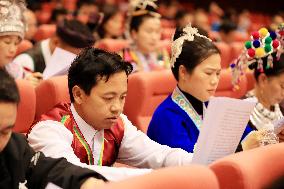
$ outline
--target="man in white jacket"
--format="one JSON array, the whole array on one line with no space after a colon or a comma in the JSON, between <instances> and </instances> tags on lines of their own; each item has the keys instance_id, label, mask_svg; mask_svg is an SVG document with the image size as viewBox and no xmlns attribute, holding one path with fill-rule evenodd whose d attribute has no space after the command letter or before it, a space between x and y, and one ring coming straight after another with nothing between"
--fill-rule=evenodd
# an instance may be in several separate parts
<instances>
[{"instance_id":1,"label":"man in white jacket","mask_svg":"<svg viewBox=\"0 0 284 189\"><path fill-rule=\"evenodd\" d=\"M71 103L61 103L45 114L43 114L36 124L32 127L28 136L28 140L31 146L36 150L42 151L46 156L57 157L65 157L68 161L81 166L90 168L102 174L110 180L117 180L125 178L129 176L146 173L152 171L149 169L140 169L112 168L113 163L117 162L140 168L157 168L170 166L187 165L191 163L192 155L181 149L176 149L161 145L151 140L142 132L137 130L122 112L127 92L127 84L128 76L132 71L132 67L130 63L123 61L119 55L93 48L87 48L73 62L68 74L68 84Z\"/></svg>"}]
</instances>

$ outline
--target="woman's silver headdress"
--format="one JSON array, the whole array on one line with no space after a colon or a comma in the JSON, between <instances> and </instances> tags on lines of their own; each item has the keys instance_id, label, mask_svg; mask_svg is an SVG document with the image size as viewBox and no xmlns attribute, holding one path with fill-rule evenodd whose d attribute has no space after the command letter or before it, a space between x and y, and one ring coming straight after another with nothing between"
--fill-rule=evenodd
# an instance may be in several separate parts
<instances>
[{"instance_id":1,"label":"woman's silver headdress","mask_svg":"<svg viewBox=\"0 0 284 189\"><path fill-rule=\"evenodd\" d=\"M130 39L131 38L130 31L129 31L131 19L133 19L133 17L140 16L142 16L148 14L153 15L151 16L159 18L162 16L158 13L153 11L147 10L147 7L152 7L155 11L158 7L155 2L158 0L130 0L129 4L128 13L127 12L128 17L126 21L125 29L126 27L125 33L126 37Z\"/></svg>"},{"instance_id":2,"label":"woman's silver headdress","mask_svg":"<svg viewBox=\"0 0 284 189\"><path fill-rule=\"evenodd\" d=\"M25 1L23 0L0 0L0 35L5 35L14 34L18 35L22 38L24 37L25 27L25 25L23 13L25 10Z\"/></svg>"},{"instance_id":3,"label":"woman's silver headdress","mask_svg":"<svg viewBox=\"0 0 284 189\"><path fill-rule=\"evenodd\" d=\"M184 41L194 41L194 36L202 37L208 39L209 41L213 41L212 40L205 36L198 33L198 29L191 26L191 24L189 24L184 28L183 29L183 34L178 38L172 42L171 53L171 57L170 64L171 62L171 67L174 67L176 60L180 55L181 54Z\"/></svg>"}]
</instances>

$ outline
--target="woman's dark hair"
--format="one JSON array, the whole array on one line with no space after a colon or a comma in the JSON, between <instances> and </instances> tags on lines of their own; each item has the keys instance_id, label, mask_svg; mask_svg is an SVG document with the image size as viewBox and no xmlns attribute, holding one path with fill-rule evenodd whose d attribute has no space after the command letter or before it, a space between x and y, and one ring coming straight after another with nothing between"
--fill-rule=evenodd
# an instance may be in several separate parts
<instances>
[{"instance_id":1,"label":"woman's dark hair","mask_svg":"<svg viewBox=\"0 0 284 189\"><path fill-rule=\"evenodd\" d=\"M139 15L130 15L132 16L130 20L130 24L129 28L130 32L134 30L134 31L138 31L140 26L143 22L145 19L150 18L154 18L157 16L153 15L153 13L156 14L154 13L159 14L155 11L157 10L151 6L147 6L145 10L148 11L143 14ZM141 9L137 9L134 11L138 11Z\"/></svg>"},{"instance_id":2,"label":"woman's dark hair","mask_svg":"<svg viewBox=\"0 0 284 189\"><path fill-rule=\"evenodd\" d=\"M94 6L92 5L97 6L96 2L94 1L96 0L80 0L78 1L77 1L76 5L77 11L83 6Z\"/></svg>"},{"instance_id":3,"label":"woman's dark hair","mask_svg":"<svg viewBox=\"0 0 284 189\"><path fill-rule=\"evenodd\" d=\"M276 57L276 52L275 52L271 54L273 59L273 67L271 67L267 68L268 58L270 56L268 56L262 58L263 64L263 71L262 73L260 69L257 69L258 64L259 63L255 62L250 65L249 66L250 69L254 69L254 76L257 82L260 74L263 73L267 76L269 77L273 77L278 76L284 72L284 56L283 52L279 58Z\"/></svg>"},{"instance_id":4,"label":"woman's dark hair","mask_svg":"<svg viewBox=\"0 0 284 189\"><path fill-rule=\"evenodd\" d=\"M97 32L100 38L104 38L105 36L105 32L104 25L117 14L119 13L119 9L115 6L113 6L107 5L109 6L105 6L102 8L102 12L104 13L103 19L99 26L98 27Z\"/></svg>"},{"instance_id":5,"label":"woman's dark hair","mask_svg":"<svg viewBox=\"0 0 284 189\"><path fill-rule=\"evenodd\" d=\"M14 103L18 104L20 100L20 97L18 89L15 81L7 72L7 71L2 68L0 70L0 102L2 102L6 103L6 102L10 103Z\"/></svg>"},{"instance_id":6,"label":"woman's dark hair","mask_svg":"<svg viewBox=\"0 0 284 189\"><path fill-rule=\"evenodd\" d=\"M220 54L220 52L218 48L214 45L214 43L203 37L200 37L195 35L193 41L187 41L185 40L182 46L182 51L178 58L176 60L174 64L174 67L171 68L174 76L177 81L179 80L179 68L182 64L190 74L192 72L196 66L197 66L203 61L209 57L214 54ZM174 40L175 40L184 35L183 31L183 27L182 29L177 29L174 36Z\"/></svg>"},{"instance_id":7,"label":"woman's dark hair","mask_svg":"<svg viewBox=\"0 0 284 189\"><path fill-rule=\"evenodd\" d=\"M224 32L225 34L229 34L231 32L235 31L237 29L237 25L233 22L229 20L223 20L220 26L219 31L220 32Z\"/></svg>"},{"instance_id":8,"label":"woman's dark hair","mask_svg":"<svg viewBox=\"0 0 284 189\"><path fill-rule=\"evenodd\" d=\"M68 75L68 85L71 102L74 102L74 98L72 92L73 86L78 85L88 96L92 88L96 85L99 80L104 79L108 82L109 77L116 73L125 72L127 76L131 73L133 69L132 65L128 62L124 61L118 54L112 53L99 49L94 48L90 47L83 50L72 63Z\"/></svg>"}]
</instances>

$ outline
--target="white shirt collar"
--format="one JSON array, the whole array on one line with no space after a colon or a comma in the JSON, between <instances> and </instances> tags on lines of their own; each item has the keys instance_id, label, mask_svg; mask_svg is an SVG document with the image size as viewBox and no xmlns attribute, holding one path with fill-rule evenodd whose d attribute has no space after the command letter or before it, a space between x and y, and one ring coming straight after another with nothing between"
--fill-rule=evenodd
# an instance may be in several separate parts
<instances>
[{"instance_id":1,"label":"white shirt collar","mask_svg":"<svg viewBox=\"0 0 284 189\"><path fill-rule=\"evenodd\" d=\"M97 132L97 130L96 130L91 126L84 121L78 114L75 109L73 104L71 104L71 108L70 106L71 112L79 128L85 139L89 145L92 145L93 141L92 141L94 137Z\"/></svg>"},{"instance_id":2,"label":"white shirt collar","mask_svg":"<svg viewBox=\"0 0 284 189\"><path fill-rule=\"evenodd\" d=\"M49 46L50 38L46 39L41 42L41 48L45 63L47 65L51 57L51 51Z\"/></svg>"}]
</instances>

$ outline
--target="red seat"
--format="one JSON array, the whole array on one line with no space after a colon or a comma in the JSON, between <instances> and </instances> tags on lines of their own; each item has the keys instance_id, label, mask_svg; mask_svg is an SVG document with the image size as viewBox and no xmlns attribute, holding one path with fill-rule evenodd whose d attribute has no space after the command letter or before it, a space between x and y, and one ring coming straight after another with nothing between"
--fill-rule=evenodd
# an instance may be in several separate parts
<instances>
[{"instance_id":1,"label":"red seat","mask_svg":"<svg viewBox=\"0 0 284 189\"><path fill-rule=\"evenodd\" d=\"M55 34L56 30L56 25L54 24L42 24L44 25L40 25L34 37L34 38L36 41L40 41L51 37Z\"/></svg>"},{"instance_id":2,"label":"red seat","mask_svg":"<svg viewBox=\"0 0 284 189\"><path fill-rule=\"evenodd\" d=\"M28 81L24 80L16 80L17 85L19 90L20 98L20 102L18 106L17 116L15 124L13 131L21 133L27 133L28 129L29 129L33 122L35 117L36 97L34 88Z\"/></svg>"},{"instance_id":3,"label":"red seat","mask_svg":"<svg viewBox=\"0 0 284 189\"><path fill-rule=\"evenodd\" d=\"M47 80L42 81L39 86L37 86L35 90L36 94L36 100L37 98L36 105L36 118L37 118L42 114L46 112L52 108L52 107L61 102L70 102L70 99L68 89L68 84L67 77L66 75L64 76L59 76L51 78Z\"/></svg>"},{"instance_id":4,"label":"red seat","mask_svg":"<svg viewBox=\"0 0 284 189\"><path fill-rule=\"evenodd\" d=\"M166 19L161 19L161 24L162 28L175 28L176 27L176 23L173 21Z\"/></svg>"},{"instance_id":5,"label":"red seat","mask_svg":"<svg viewBox=\"0 0 284 189\"><path fill-rule=\"evenodd\" d=\"M213 31L209 31L208 34L210 39L212 39L214 41L218 41L220 39L220 35L219 32Z\"/></svg>"},{"instance_id":6,"label":"red seat","mask_svg":"<svg viewBox=\"0 0 284 189\"><path fill-rule=\"evenodd\" d=\"M219 42L215 43L215 44L221 52L221 67L224 68L228 68L232 60L231 47L227 44L223 42Z\"/></svg>"},{"instance_id":7,"label":"red seat","mask_svg":"<svg viewBox=\"0 0 284 189\"><path fill-rule=\"evenodd\" d=\"M130 41L126 40L114 39L104 39L102 40L98 42L97 41L96 47L99 48L112 52L118 52L125 48L129 48L130 44Z\"/></svg>"},{"instance_id":8,"label":"red seat","mask_svg":"<svg viewBox=\"0 0 284 189\"><path fill-rule=\"evenodd\" d=\"M230 70L222 70L219 83L217 89L215 93L215 96L222 96L234 98L240 98L244 96L247 92L247 79L246 77L242 77L240 82L239 84L239 88L238 90L234 90L234 88L232 84L232 75Z\"/></svg>"},{"instance_id":9,"label":"red seat","mask_svg":"<svg viewBox=\"0 0 284 189\"><path fill-rule=\"evenodd\" d=\"M237 42L244 42L248 40L250 40L249 37L249 35L241 32L236 31L235 33L234 31L234 41Z\"/></svg>"},{"instance_id":10,"label":"red seat","mask_svg":"<svg viewBox=\"0 0 284 189\"><path fill-rule=\"evenodd\" d=\"M33 44L28 40L25 40L21 41L21 42L18 46L18 47L17 51L16 56L22 53L27 50L32 48L33 46Z\"/></svg>"},{"instance_id":11,"label":"red seat","mask_svg":"<svg viewBox=\"0 0 284 189\"><path fill-rule=\"evenodd\" d=\"M63 3L63 7L67 10L71 12L71 11L75 11L76 9L76 4L78 0L63 0L62 5Z\"/></svg>"},{"instance_id":12,"label":"red seat","mask_svg":"<svg viewBox=\"0 0 284 189\"><path fill-rule=\"evenodd\" d=\"M154 112L157 107L173 90L177 83L172 74L170 70L162 70L164 71L142 72L134 73L129 76L128 87L128 92L124 108L124 112L128 117L131 122L139 129L144 132L146 132L150 121Z\"/></svg>"},{"instance_id":13,"label":"red seat","mask_svg":"<svg viewBox=\"0 0 284 189\"><path fill-rule=\"evenodd\" d=\"M215 173L218 179L221 189L259 189L263 188L280 176L284 174L284 163L283 159L284 153L284 143L279 144L271 145L264 147L260 147L255 149L242 152L231 155L216 161L211 164L210 167Z\"/></svg>"},{"instance_id":14,"label":"red seat","mask_svg":"<svg viewBox=\"0 0 284 189\"><path fill-rule=\"evenodd\" d=\"M244 43L240 42L235 42L230 44L231 48L232 59L234 60L235 59L239 57L245 47L244 48Z\"/></svg>"},{"instance_id":15,"label":"red seat","mask_svg":"<svg viewBox=\"0 0 284 189\"><path fill-rule=\"evenodd\" d=\"M175 28L163 28L162 31L162 37L160 38L165 39L172 39L174 35L175 31Z\"/></svg>"},{"instance_id":16,"label":"red seat","mask_svg":"<svg viewBox=\"0 0 284 189\"><path fill-rule=\"evenodd\" d=\"M167 50L170 55L171 53L171 47L172 41L170 40L161 40L159 43L159 49L166 49Z\"/></svg>"},{"instance_id":17,"label":"red seat","mask_svg":"<svg viewBox=\"0 0 284 189\"><path fill-rule=\"evenodd\" d=\"M165 168L158 170L156 170L148 174L127 179L122 181L116 182L110 182L106 185L102 185L97 189L175 189L173 188L180 189L218 189L219 185L216 177L212 171L207 167L199 165L189 165L191 166L177 167Z\"/></svg>"}]
</instances>

